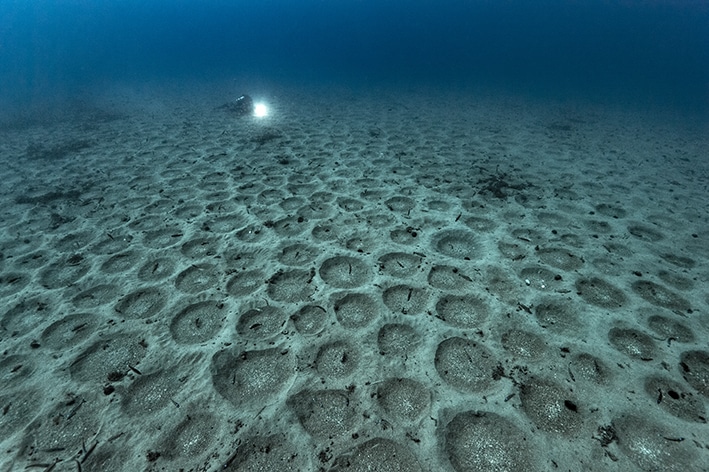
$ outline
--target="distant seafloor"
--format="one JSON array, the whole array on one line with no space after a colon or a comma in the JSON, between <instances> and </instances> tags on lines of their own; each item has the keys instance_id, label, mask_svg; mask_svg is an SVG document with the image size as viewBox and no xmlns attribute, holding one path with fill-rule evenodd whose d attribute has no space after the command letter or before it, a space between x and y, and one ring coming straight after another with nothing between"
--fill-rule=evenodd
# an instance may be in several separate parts
<instances>
[{"instance_id":1,"label":"distant seafloor","mask_svg":"<svg viewBox=\"0 0 709 472\"><path fill-rule=\"evenodd\" d=\"M0 129L0 294L1 392L0 441L3 471L39 467L57 470L356 470L457 471L508 470L701 471L709 461L707 450L709 259L707 136L703 123L674 108L513 94L491 89L303 83L297 86L244 80L192 82L156 81L109 87L46 112L13 114ZM238 117L219 107L245 92L271 107L267 118Z\"/></svg>"}]
</instances>

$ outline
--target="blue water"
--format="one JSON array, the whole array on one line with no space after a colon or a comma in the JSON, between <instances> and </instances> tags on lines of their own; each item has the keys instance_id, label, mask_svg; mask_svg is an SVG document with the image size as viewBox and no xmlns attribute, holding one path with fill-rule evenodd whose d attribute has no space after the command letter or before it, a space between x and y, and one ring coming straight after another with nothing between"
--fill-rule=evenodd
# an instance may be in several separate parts
<instances>
[{"instance_id":1,"label":"blue water","mask_svg":"<svg viewBox=\"0 0 709 472\"><path fill-rule=\"evenodd\" d=\"M585 471L707 470L709 259L709 0L0 0L0 353L0 471L245 470L488 470ZM273 109L268 117L236 116L233 99L243 92Z\"/></svg>"},{"instance_id":2,"label":"blue water","mask_svg":"<svg viewBox=\"0 0 709 472\"><path fill-rule=\"evenodd\" d=\"M78 94L116 82L162 79L193 80L226 78L240 76L272 81L314 81L366 85L426 83L435 86L469 86L494 87L522 94L667 105L689 112L709 110L709 1L528 1L336 0L264 0L238 1L216 0L4 0L0 4L0 87L3 106Z\"/></svg>"}]
</instances>

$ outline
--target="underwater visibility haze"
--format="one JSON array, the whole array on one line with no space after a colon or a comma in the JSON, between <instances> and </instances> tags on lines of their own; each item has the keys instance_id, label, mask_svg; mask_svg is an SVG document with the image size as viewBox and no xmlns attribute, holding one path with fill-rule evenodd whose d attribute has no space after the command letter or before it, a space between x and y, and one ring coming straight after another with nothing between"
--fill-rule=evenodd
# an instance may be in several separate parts
<instances>
[{"instance_id":1,"label":"underwater visibility haze","mask_svg":"<svg viewBox=\"0 0 709 472\"><path fill-rule=\"evenodd\" d=\"M493 471L706 472L709 468L709 2L703 0L1 0L0 5L0 472L36 471L485 472Z\"/></svg>"},{"instance_id":2,"label":"underwater visibility haze","mask_svg":"<svg viewBox=\"0 0 709 472\"><path fill-rule=\"evenodd\" d=\"M267 81L319 81L368 85L426 82L434 86L477 86L507 89L520 93L606 97L706 109L709 92L709 14L706 2L678 1L464 1L391 0L377 1L348 0L258 1L109 1L7 0L0 8L0 79L4 101L82 92L117 82L175 78L200 80L245 76Z\"/></svg>"}]
</instances>

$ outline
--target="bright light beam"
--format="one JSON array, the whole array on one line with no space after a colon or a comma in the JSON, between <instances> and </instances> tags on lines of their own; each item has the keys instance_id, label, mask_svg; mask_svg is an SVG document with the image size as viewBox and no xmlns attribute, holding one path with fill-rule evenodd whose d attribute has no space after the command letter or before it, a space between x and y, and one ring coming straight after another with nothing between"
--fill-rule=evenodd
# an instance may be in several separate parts
<instances>
[{"instance_id":1,"label":"bright light beam","mask_svg":"<svg viewBox=\"0 0 709 472\"><path fill-rule=\"evenodd\" d=\"M268 110L267 106L263 103L255 103L254 106L254 116L259 118L264 117L268 115Z\"/></svg>"}]
</instances>

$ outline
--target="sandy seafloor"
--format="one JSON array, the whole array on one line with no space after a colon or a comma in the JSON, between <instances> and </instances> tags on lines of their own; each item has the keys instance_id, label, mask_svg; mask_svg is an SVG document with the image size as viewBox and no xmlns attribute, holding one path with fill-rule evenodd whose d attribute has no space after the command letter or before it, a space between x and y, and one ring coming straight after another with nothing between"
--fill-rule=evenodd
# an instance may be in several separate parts
<instances>
[{"instance_id":1,"label":"sandy seafloor","mask_svg":"<svg viewBox=\"0 0 709 472\"><path fill-rule=\"evenodd\" d=\"M266 96L273 113L266 119L237 118L215 108L243 91L220 87L197 92L123 91L108 99L77 104L51 116L6 120L0 132L1 186L0 206L0 470L184 471L694 471L709 470L709 141L705 125L689 126L682 116L592 103L537 101L483 94L420 90L274 89Z\"/></svg>"}]
</instances>

